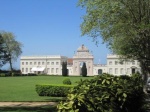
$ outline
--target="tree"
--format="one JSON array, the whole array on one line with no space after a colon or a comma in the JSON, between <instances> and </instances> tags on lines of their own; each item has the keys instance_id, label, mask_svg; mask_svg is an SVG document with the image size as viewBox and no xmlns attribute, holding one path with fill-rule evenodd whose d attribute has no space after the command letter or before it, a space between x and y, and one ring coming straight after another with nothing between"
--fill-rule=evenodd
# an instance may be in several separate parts
<instances>
[{"instance_id":1,"label":"tree","mask_svg":"<svg viewBox=\"0 0 150 112\"><path fill-rule=\"evenodd\" d=\"M84 61L82 68L81 69L81 75L84 77L88 76L87 75L87 71L86 64Z\"/></svg>"},{"instance_id":2,"label":"tree","mask_svg":"<svg viewBox=\"0 0 150 112\"><path fill-rule=\"evenodd\" d=\"M22 53L22 48L21 50L22 44L20 42L16 41L15 37L13 33L9 32L2 31L1 33L0 31L0 33L2 36L3 41L4 43L3 44L7 53L9 57L8 56L8 61L10 65L11 73L13 71L12 62L17 60L18 56Z\"/></svg>"},{"instance_id":3,"label":"tree","mask_svg":"<svg viewBox=\"0 0 150 112\"><path fill-rule=\"evenodd\" d=\"M62 76L68 76L68 75L67 62L62 62Z\"/></svg>"},{"instance_id":4,"label":"tree","mask_svg":"<svg viewBox=\"0 0 150 112\"><path fill-rule=\"evenodd\" d=\"M145 80L147 76L146 74L150 73L150 0L110 0L98 0L93 0L95 1L87 0L79 0L79 6L86 8L86 16L85 14L83 18L83 22L81 25L82 35L87 35L91 37L98 42L97 37L103 36L102 37L103 41L108 44L109 48L115 53L119 55L125 59L137 59L141 64L141 68L144 70L145 74Z\"/></svg>"},{"instance_id":5,"label":"tree","mask_svg":"<svg viewBox=\"0 0 150 112\"><path fill-rule=\"evenodd\" d=\"M3 39L1 33L0 35L0 67L1 67L8 62L9 56L9 55L6 50L5 48Z\"/></svg>"}]
</instances>

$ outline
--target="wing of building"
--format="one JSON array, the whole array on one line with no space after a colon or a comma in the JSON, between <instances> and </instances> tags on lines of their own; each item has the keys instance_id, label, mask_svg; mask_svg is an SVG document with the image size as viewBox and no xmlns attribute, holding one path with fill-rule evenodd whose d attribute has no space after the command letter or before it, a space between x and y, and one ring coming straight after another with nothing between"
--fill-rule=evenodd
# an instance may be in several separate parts
<instances>
[{"instance_id":1,"label":"wing of building","mask_svg":"<svg viewBox=\"0 0 150 112\"><path fill-rule=\"evenodd\" d=\"M94 57L90 52L88 48L83 45L78 48L73 57L74 58L69 58L65 56L56 55L46 56L22 56L20 59L20 67L21 71L23 74L34 73L40 74L55 75L61 75L62 73L62 62L67 62L68 75L73 76L80 76L81 72L81 68L84 61L86 63L87 71L87 75L90 76L99 75L103 73L107 73L115 75L129 75L141 71L141 69L137 60L132 60L120 61L120 60L119 56L111 54L107 55L107 64L94 64Z\"/></svg>"}]
</instances>

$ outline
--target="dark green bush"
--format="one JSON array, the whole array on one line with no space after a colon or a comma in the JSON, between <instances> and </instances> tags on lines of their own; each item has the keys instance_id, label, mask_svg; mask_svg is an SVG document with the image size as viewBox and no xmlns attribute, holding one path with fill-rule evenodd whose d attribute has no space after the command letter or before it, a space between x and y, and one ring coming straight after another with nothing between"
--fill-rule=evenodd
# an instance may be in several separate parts
<instances>
[{"instance_id":1,"label":"dark green bush","mask_svg":"<svg viewBox=\"0 0 150 112\"><path fill-rule=\"evenodd\" d=\"M68 78L67 78L63 80L63 84L67 85L71 85L71 80Z\"/></svg>"},{"instance_id":2,"label":"dark green bush","mask_svg":"<svg viewBox=\"0 0 150 112\"><path fill-rule=\"evenodd\" d=\"M37 76L37 74L33 73L29 73L26 75L31 76Z\"/></svg>"},{"instance_id":3,"label":"dark green bush","mask_svg":"<svg viewBox=\"0 0 150 112\"><path fill-rule=\"evenodd\" d=\"M63 97L67 96L68 93L71 88L73 88L73 86L69 85L36 85L36 92L37 92L39 96L46 96L59 97Z\"/></svg>"},{"instance_id":4,"label":"dark green bush","mask_svg":"<svg viewBox=\"0 0 150 112\"><path fill-rule=\"evenodd\" d=\"M5 77L6 76L5 73L0 73L0 77Z\"/></svg>"},{"instance_id":5,"label":"dark green bush","mask_svg":"<svg viewBox=\"0 0 150 112\"><path fill-rule=\"evenodd\" d=\"M126 76L114 76L107 74L103 75L101 75L96 77L96 78L89 80L80 81L77 86L74 87L68 95L66 100L67 101L61 102L57 105L59 112L65 111L66 112L74 111L81 112L146 112L144 111L143 111L144 97L143 86L143 82L141 76L136 74L131 76L132 77Z\"/></svg>"}]
</instances>

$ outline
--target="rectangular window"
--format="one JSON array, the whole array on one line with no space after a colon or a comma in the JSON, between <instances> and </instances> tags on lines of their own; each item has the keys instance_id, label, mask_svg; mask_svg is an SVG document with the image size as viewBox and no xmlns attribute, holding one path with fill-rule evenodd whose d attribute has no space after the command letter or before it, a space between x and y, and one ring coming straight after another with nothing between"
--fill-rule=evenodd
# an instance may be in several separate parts
<instances>
[{"instance_id":1,"label":"rectangular window","mask_svg":"<svg viewBox=\"0 0 150 112\"><path fill-rule=\"evenodd\" d=\"M24 72L24 68L22 68L22 72Z\"/></svg>"},{"instance_id":2,"label":"rectangular window","mask_svg":"<svg viewBox=\"0 0 150 112\"><path fill-rule=\"evenodd\" d=\"M127 68L127 74L130 74L130 68Z\"/></svg>"},{"instance_id":3,"label":"rectangular window","mask_svg":"<svg viewBox=\"0 0 150 112\"><path fill-rule=\"evenodd\" d=\"M26 72L28 72L28 68L26 68Z\"/></svg>"},{"instance_id":4,"label":"rectangular window","mask_svg":"<svg viewBox=\"0 0 150 112\"><path fill-rule=\"evenodd\" d=\"M59 69L57 68L56 68L56 72L57 74Z\"/></svg>"},{"instance_id":5,"label":"rectangular window","mask_svg":"<svg viewBox=\"0 0 150 112\"><path fill-rule=\"evenodd\" d=\"M42 62L42 65L44 65L44 62Z\"/></svg>"},{"instance_id":6,"label":"rectangular window","mask_svg":"<svg viewBox=\"0 0 150 112\"><path fill-rule=\"evenodd\" d=\"M112 74L112 68L109 68L109 73Z\"/></svg>"},{"instance_id":7,"label":"rectangular window","mask_svg":"<svg viewBox=\"0 0 150 112\"><path fill-rule=\"evenodd\" d=\"M32 72L32 68L30 68L30 72Z\"/></svg>"},{"instance_id":8,"label":"rectangular window","mask_svg":"<svg viewBox=\"0 0 150 112\"><path fill-rule=\"evenodd\" d=\"M115 74L118 74L118 68L115 68Z\"/></svg>"},{"instance_id":9,"label":"rectangular window","mask_svg":"<svg viewBox=\"0 0 150 112\"><path fill-rule=\"evenodd\" d=\"M51 73L54 73L54 68L51 68Z\"/></svg>"},{"instance_id":10,"label":"rectangular window","mask_svg":"<svg viewBox=\"0 0 150 112\"><path fill-rule=\"evenodd\" d=\"M115 61L115 65L118 65L118 61Z\"/></svg>"},{"instance_id":11,"label":"rectangular window","mask_svg":"<svg viewBox=\"0 0 150 112\"><path fill-rule=\"evenodd\" d=\"M51 64L49 63L51 62L47 62L47 65Z\"/></svg>"},{"instance_id":12,"label":"rectangular window","mask_svg":"<svg viewBox=\"0 0 150 112\"><path fill-rule=\"evenodd\" d=\"M59 62L56 62L56 65L59 65Z\"/></svg>"},{"instance_id":13,"label":"rectangular window","mask_svg":"<svg viewBox=\"0 0 150 112\"><path fill-rule=\"evenodd\" d=\"M24 62L22 62L22 65L24 65Z\"/></svg>"},{"instance_id":14,"label":"rectangular window","mask_svg":"<svg viewBox=\"0 0 150 112\"><path fill-rule=\"evenodd\" d=\"M123 67L122 69L121 67L120 72L121 75L125 73L123 73Z\"/></svg>"},{"instance_id":15,"label":"rectangular window","mask_svg":"<svg viewBox=\"0 0 150 112\"><path fill-rule=\"evenodd\" d=\"M135 61L134 62L133 60L132 65L135 65Z\"/></svg>"},{"instance_id":16,"label":"rectangular window","mask_svg":"<svg viewBox=\"0 0 150 112\"><path fill-rule=\"evenodd\" d=\"M32 65L32 62L30 62L30 65Z\"/></svg>"},{"instance_id":17,"label":"rectangular window","mask_svg":"<svg viewBox=\"0 0 150 112\"><path fill-rule=\"evenodd\" d=\"M54 65L54 62L51 62L51 65Z\"/></svg>"},{"instance_id":18,"label":"rectangular window","mask_svg":"<svg viewBox=\"0 0 150 112\"><path fill-rule=\"evenodd\" d=\"M36 62L34 62L34 65L36 65Z\"/></svg>"},{"instance_id":19,"label":"rectangular window","mask_svg":"<svg viewBox=\"0 0 150 112\"><path fill-rule=\"evenodd\" d=\"M47 73L49 73L50 72L50 68L47 68Z\"/></svg>"},{"instance_id":20,"label":"rectangular window","mask_svg":"<svg viewBox=\"0 0 150 112\"><path fill-rule=\"evenodd\" d=\"M38 62L38 65L40 65L40 62Z\"/></svg>"},{"instance_id":21,"label":"rectangular window","mask_svg":"<svg viewBox=\"0 0 150 112\"><path fill-rule=\"evenodd\" d=\"M26 62L26 65L28 65L28 62Z\"/></svg>"},{"instance_id":22,"label":"rectangular window","mask_svg":"<svg viewBox=\"0 0 150 112\"><path fill-rule=\"evenodd\" d=\"M112 65L112 61L109 61L109 65Z\"/></svg>"}]
</instances>

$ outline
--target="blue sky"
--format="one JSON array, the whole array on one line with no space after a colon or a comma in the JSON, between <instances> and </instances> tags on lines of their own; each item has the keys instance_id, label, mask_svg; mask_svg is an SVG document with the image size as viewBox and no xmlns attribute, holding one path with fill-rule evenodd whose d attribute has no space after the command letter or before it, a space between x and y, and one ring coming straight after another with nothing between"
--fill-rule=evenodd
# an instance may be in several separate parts
<instances>
[{"instance_id":1,"label":"blue sky","mask_svg":"<svg viewBox=\"0 0 150 112\"><path fill-rule=\"evenodd\" d=\"M74 53L77 49L77 48L83 44L93 53L94 57L94 62L97 64L100 59L100 63L105 64L106 62L106 55L111 52L107 49L105 44L101 44L103 40L99 39L99 41L100 41L98 46L95 45L95 42L92 41L92 38L85 36L81 37L80 25L82 22L82 17L85 13L85 10L83 10L79 7L77 7L77 4L78 0L0 0L1 4L0 9L0 30L8 31L14 33L16 37L16 40L22 43L23 44L22 51L23 51L22 56L39 55L63 55L69 57L73 57ZM19 58L18 61L14 63L14 68L19 68L20 64ZM7 68L7 66L4 67Z\"/></svg>"}]
</instances>

